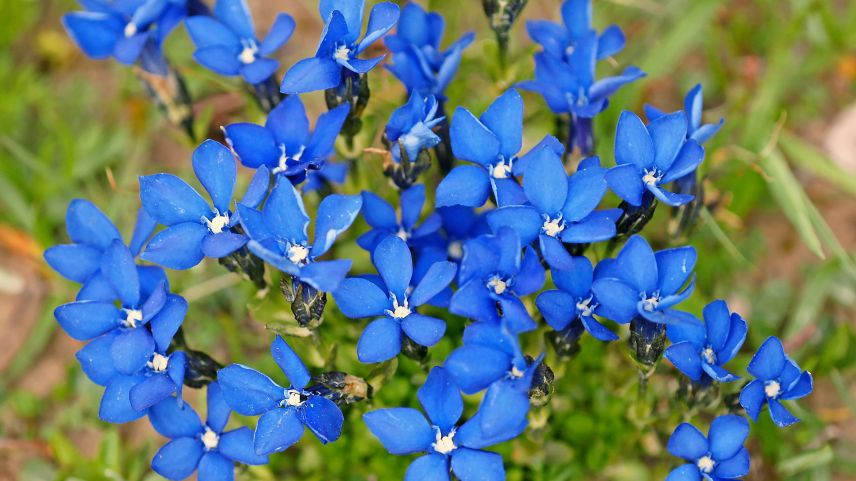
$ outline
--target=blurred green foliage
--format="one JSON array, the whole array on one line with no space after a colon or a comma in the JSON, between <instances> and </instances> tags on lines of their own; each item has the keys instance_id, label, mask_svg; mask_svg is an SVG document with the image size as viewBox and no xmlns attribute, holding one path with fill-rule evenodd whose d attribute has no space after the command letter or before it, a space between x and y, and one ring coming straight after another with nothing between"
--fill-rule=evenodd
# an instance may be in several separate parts
<instances>
[{"instance_id":1,"label":"blurred green foliage","mask_svg":"<svg viewBox=\"0 0 856 481\"><path fill-rule=\"evenodd\" d=\"M697 289L687 306L697 313L709 299L724 297L750 321L750 339L734 365L746 365L754 347L770 334L782 335L803 367L814 372L821 404L843 409L811 410L811 399L795 411L804 421L782 433L765 417L752 428L753 479L818 480L856 478L856 439L841 425L856 422L852 383L856 376L853 245L841 245L805 187L822 179L820 190L834 192L836 203L856 216L856 184L807 139L856 95L856 2L820 0L609 0L595 2L596 26L618 23L628 35L628 47L604 73L634 63L650 75L620 92L596 123L598 151L609 166L615 124L621 109L640 111L643 101L676 110L690 86L703 82L709 119L726 118L724 130L709 144L705 167L710 205L687 240L700 250ZM136 175L168 170L192 180L188 145L147 102L141 85L127 68L83 59L57 23L60 13L75 7L70 0L4 0L0 6L0 224L18 230L42 247L65 241L63 213L70 198L85 197L99 205L127 233L138 205ZM556 395L548 406L533 413L533 428L519 440L500 446L511 481L620 480L661 479L675 462L663 448L676 423L688 419L704 426L714 412L691 410L673 397L678 387L676 371L664 363L652 381L648 399L637 400L635 371L622 341L605 345L585 336L580 354L570 362L547 357L557 376ZM150 480L148 461L162 441L140 422L130 427L109 426L96 420L100 389L87 381L71 355L64 359L62 381L39 396L17 385L36 363L51 355L48 343L57 332L51 307L73 297L73 285L50 277L52 290L33 329L0 380L0 455L8 450L21 480ZM191 345L225 361L247 362L271 374L278 372L266 352L271 338L264 325L280 330L294 323L273 287L264 295L209 261L191 272L171 273L172 288L192 301L185 327ZM323 448L311 435L267 466L246 469L238 479L264 481L277 479L330 480L401 479L410 459L387 455L359 419L372 406L416 405L414 386L421 384L426 372L415 362L401 358L395 375L370 402L350 407L342 439ZM478 4L433 0L426 5L447 16L447 40L469 29L478 33L449 92L450 103L481 112L504 88L531 76L534 47L525 36L523 21L538 17L558 17L559 0L531 2L512 34L510 62L505 70L495 61L497 49ZM379 132L391 110L404 100L404 91L389 74L372 74L373 95L354 154L360 154L344 191L371 189L391 199L393 191L380 175L380 159L360 150L379 145ZM293 343L313 368L331 367L368 377L372 367L358 364L352 349L363 325L341 317L330 302L320 340ZM181 28L167 46L197 99L242 89L237 81L223 80L191 64L189 42ZM281 2L304 29L287 47L286 66L314 47L319 26L311 0ZM539 97L525 93L528 146L553 129L553 119ZM365 226L359 221L338 245L337 256L355 258L354 272L370 271L368 256L350 243ZM668 213L662 209L645 233L659 248L675 242L666 235ZM449 319L449 335L430 352L433 360L443 359L463 329L462 319ZM816 256L793 256L771 242L770 235L790 236L798 251L800 241ZM198 132L217 131L214 102L197 111ZM246 96L237 99L248 107L229 119L258 120L263 116ZM528 353L547 349L542 336L529 335ZM322 100L313 97L309 104L320 110ZM468 399L470 413L478 399Z\"/></svg>"}]
</instances>

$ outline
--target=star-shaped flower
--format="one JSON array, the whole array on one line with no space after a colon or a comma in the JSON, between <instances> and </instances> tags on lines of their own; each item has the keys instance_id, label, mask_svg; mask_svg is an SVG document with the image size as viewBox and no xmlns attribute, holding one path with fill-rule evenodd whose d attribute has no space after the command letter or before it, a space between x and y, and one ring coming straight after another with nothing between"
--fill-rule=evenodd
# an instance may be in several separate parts
<instances>
[{"instance_id":1,"label":"star-shaped flower","mask_svg":"<svg viewBox=\"0 0 856 481\"><path fill-rule=\"evenodd\" d=\"M770 336L761 346L752 358L747 370L756 378L744 387L740 394L740 403L752 419L756 421L766 403L769 407L769 412L774 423L780 427L785 427L800 421L783 406L782 401L798 399L807 396L813 389L813 377L808 371L801 371L799 366L785 354L781 341L776 336Z\"/></svg>"},{"instance_id":2,"label":"star-shaped flower","mask_svg":"<svg viewBox=\"0 0 856 481\"><path fill-rule=\"evenodd\" d=\"M424 98L417 92L413 92L405 105L393 111L385 129L386 136L391 145L390 149L394 161L401 162L401 148L403 147L410 161L415 161L421 151L433 147L439 143L441 139L432 130L446 118L437 116L438 104L434 96L430 95Z\"/></svg>"},{"instance_id":3,"label":"star-shaped flower","mask_svg":"<svg viewBox=\"0 0 856 481\"><path fill-rule=\"evenodd\" d=\"M749 424L744 417L729 414L717 417L711 424L707 439L697 428L685 422L677 427L668 441L667 448L670 453L689 462L673 470L665 481L719 481L736 480L748 474L750 466L749 454L744 444L749 432Z\"/></svg>"},{"instance_id":4,"label":"star-shaped flower","mask_svg":"<svg viewBox=\"0 0 856 481\"><path fill-rule=\"evenodd\" d=\"M401 192L400 199L400 221L393 206L372 192L363 191L362 195L363 203L362 215L372 229L360 236L357 240L358 245L368 251L373 251L378 243L390 235L396 235L415 248L419 246L441 227L441 219L439 215L433 212L417 225L426 199L424 184L417 184Z\"/></svg>"}]
</instances>

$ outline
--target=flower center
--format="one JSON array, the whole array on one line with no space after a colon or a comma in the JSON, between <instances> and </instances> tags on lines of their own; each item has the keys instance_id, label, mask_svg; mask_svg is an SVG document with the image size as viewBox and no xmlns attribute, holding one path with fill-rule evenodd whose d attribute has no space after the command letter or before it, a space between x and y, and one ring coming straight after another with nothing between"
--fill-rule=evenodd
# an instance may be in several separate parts
<instances>
[{"instance_id":1,"label":"flower center","mask_svg":"<svg viewBox=\"0 0 856 481\"><path fill-rule=\"evenodd\" d=\"M651 186L658 184L662 177L662 173L659 172L655 169L650 171L646 169L644 175L642 179L645 184Z\"/></svg>"},{"instance_id":2,"label":"flower center","mask_svg":"<svg viewBox=\"0 0 856 481\"><path fill-rule=\"evenodd\" d=\"M435 427L436 432L435 441L432 446L436 452L446 455L454 451L457 447L454 442L453 439L455 435L455 431L453 429L447 436L443 436L439 428Z\"/></svg>"},{"instance_id":3,"label":"flower center","mask_svg":"<svg viewBox=\"0 0 856 481\"><path fill-rule=\"evenodd\" d=\"M338 60L347 61L350 56L350 49L345 45L341 45L337 47L337 48L334 54L334 58Z\"/></svg>"},{"instance_id":4,"label":"flower center","mask_svg":"<svg viewBox=\"0 0 856 481\"><path fill-rule=\"evenodd\" d=\"M447 249L447 253L448 257L454 260L462 259L463 255L463 251L462 244L460 241L453 241L449 243Z\"/></svg>"},{"instance_id":5,"label":"flower center","mask_svg":"<svg viewBox=\"0 0 856 481\"><path fill-rule=\"evenodd\" d=\"M575 306L580 316L592 317L593 311L597 306L596 303L594 306L592 303L593 298L591 296L585 299L579 299Z\"/></svg>"},{"instance_id":6,"label":"flower center","mask_svg":"<svg viewBox=\"0 0 856 481\"><path fill-rule=\"evenodd\" d=\"M286 392L285 404L289 406L300 406L303 402L300 392L296 390L292 389L288 389Z\"/></svg>"},{"instance_id":7,"label":"flower center","mask_svg":"<svg viewBox=\"0 0 856 481\"><path fill-rule=\"evenodd\" d=\"M387 314L396 319L400 320L405 318L411 314L412 312L409 306L409 302L405 296L403 304L399 304L398 300L395 294L390 294L392 300L393 310L386 310Z\"/></svg>"},{"instance_id":8,"label":"flower center","mask_svg":"<svg viewBox=\"0 0 856 481\"><path fill-rule=\"evenodd\" d=\"M493 178L498 179L505 179L511 177L513 159L507 160L500 156L499 161L495 164L490 167L490 173Z\"/></svg>"},{"instance_id":9,"label":"flower center","mask_svg":"<svg viewBox=\"0 0 856 481\"><path fill-rule=\"evenodd\" d=\"M515 378L522 378L525 373L525 372L517 368L517 366L512 366L512 368L510 372L510 375Z\"/></svg>"},{"instance_id":10,"label":"flower center","mask_svg":"<svg viewBox=\"0 0 856 481\"><path fill-rule=\"evenodd\" d=\"M285 145L281 143L280 147L281 153L278 164L272 171L273 174L277 174L283 172L287 170L289 161L298 162L302 156L306 146L301 146L300 150L296 154L292 156L288 156L286 152Z\"/></svg>"},{"instance_id":11,"label":"flower center","mask_svg":"<svg viewBox=\"0 0 856 481\"><path fill-rule=\"evenodd\" d=\"M651 297L647 297L644 293L642 295L643 309L649 312L652 312L656 310L659 304L660 300L659 294L655 292Z\"/></svg>"},{"instance_id":12,"label":"flower center","mask_svg":"<svg viewBox=\"0 0 856 481\"><path fill-rule=\"evenodd\" d=\"M409 235L406 229L402 226L403 227L399 227L399 228L395 235L404 241L408 241Z\"/></svg>"},{"instance_id":13,"label":"flower center","mask_svg":"<svg viewBox=\"0 0 856 481\"><path fill-rule=\"evenodd\" d=\"M223 214L217 213L213 218L209 220L205 217L205 222L210 231L214 234L220 234L224 229L228 227L230 220L228 214Z\"/></svg>"},{"instance_id":14,"label":"flower center","mask_svg":"<svg viewBox=\"0 0 856 481\"><path fill-rule=\"evenodd\" d=\"M210 451L216 449L219 444L219 435L210 428L206 426L204 432L200 438L204 446L206 451Z\"/></svg>"},{"instance_id":15,"label":"flower center","mask_svg":"<svg viewBox=\"0 0 856 481\"><path fill-rule=\"evenodd\" d=\"M125 37L128 38L134 36L138 31L137 27L133 22L129 22L125 27L123 32Z\"/></svg>"},{"instance_id":16,"label":"flower center","mask_svg":"<svg viewBox=\"0 0 856 481\"><path fill-rule=\"evenodd\" d=\"M308 247L298 244L289 244L287 251L287 255L290 261L295 264L300 265L307 263L309 252Z\"/></svg>"},{"instance_id":17,"label":"flower center","mask_svg":"<svg viewBox=\"0 0 856 481\"><path fill-rule=\"evenodd\" d=\"M542 226L542 231L547 235L551 237L555 237L565 229L565 224L561 213L554 220L545 215L545 220Z\"/></svg>"},{"instance_id":18,"label":"flower center","mask_svg":"<svg viewBox=\"0 0 856 481\"><path fill-rule=\"evenodd\" d=\"M507 290L508 286L508 282L502 279L498 276L493 276L487 283L487 287L491 290L497 295L501 295Z\"/></svg>"},{"instance_id":19,"label":"flower center","mask_svg":"<svg viewBox=\"0 0 856 481\"><path fill-rule=\"evenodd\" d=\"M702 355L707 363L710 364L715 364L717 359L714 350L709 346L702 351Z\"/></svg>"},{"instance_id":20,"label":"flower center","mask_svg":"<svg viewBox=\"0 0 856 481\"><path fill-rule=\"evenodd\" d=\"M125 327L130 328L136 328L138 324L142 321L143 317L142 311L138 309L124 309L125 315L126 316L122 323Z\"/></svg>"},{"instance_id":21,"label":"flower center","mask_svg":"<svg viewBox=\"0 0 856 481\"><path fill-rule=\"evenodd\" d=\"M781 393L781 386L779 382L774 380L766 381L764 390L767 397L772 399L776 399Z\"/></svg>"},{"instance_id":22,"label":"flower center","mask_svg":"<svg viewBox=\"0 0 856 481\"><path fill-rule=\"evenodd\" d=\"M168 366L169 358L158 353L155 353L152 358L147 364L152 370L159 373L165 371Z\"/></svg>"},{"instance_id":23,"label":"flower center","mask_svg":"<svg viewBox=\"0 0 856 481\"><path fill-rule=\"evenodd\" d=\"M712 473L714 467L716 463L708 454L697 461L697 466L700 471L706 474Z\"/></svg>"}]
</instances>

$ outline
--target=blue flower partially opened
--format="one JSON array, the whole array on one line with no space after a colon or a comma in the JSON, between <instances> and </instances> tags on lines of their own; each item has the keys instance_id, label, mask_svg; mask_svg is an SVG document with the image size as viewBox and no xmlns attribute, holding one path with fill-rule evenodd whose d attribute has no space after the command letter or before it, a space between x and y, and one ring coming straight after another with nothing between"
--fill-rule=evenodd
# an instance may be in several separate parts
<instances>
[{"instance_id":1,"label":"blue flower partially opened","mask_svg":"<svg viewBox=\"0 0 856 481\"><path fill-rule=\"evenodd\" d=\"M689 462L677 468L667 476L666 481L696 481L735 480L741 478L749 473L750 463L749 451L743 446L750 430L748 421L740 416L730 414L721 416L713 420L707 438L691 424L683 423L676 428L668 441L667 448L670 453Z\"/></svg>"},{"instance_id":2,"label":"blue flower partially opened","mask_svg":"<svg viewBox=\"0 0 856 481\"><path fill-rule=\"evenodd\" d=\"M445 332L446 326L443 320L420 314L415 309L421 305L427 303L450 284L456 274L456 264L444 260L431 265L418 283L413 286L413 263L411 253L405 241L396 236L387 236L373 251L372 259L381 278L356 277L345 279L332 294L339 308L345 316L353 318L385 316L373 321L366 327L357 345L357 355L361 362L383 362L395 356L401 351L402 332L419 345L429 347L439 342Z\"/></svg>"},{"instance_id":3,"label":"blue flower partially opened","mask_svg":"<svg viewBox=\"0 0 856 481\"><path fill-rule=\"evenodd\" d=\"M362 213L371 230L361 235L357 240L357 244L365 250L373 251L380 241L391 235L395 235L407 241L409 246L418 247L429 241L431 236L441 227L442 221L438 213L432 212L419 224L421 213L426 199L425 188L424 184L417 184L402 192L400 198L400 216L396 217L396 212L393 206L374 193L366 191L362 191L363 206Z\"/></svg>"},{"instance_id":4,"label":"blue flower partially opened","mask_svg":"<svg viewBox=\"0 0 856 481\"><path fill-rule=\"evenodd\" d=\"M253 449L253 431L245 426L234 430L225 430L231 411L222 394L222 390L216 381L207 386L207 421L202 423L198 414L187 403L163 402L153 407L149 413L149 420L156 431L171 440L157 451L152 461L152 470L170 480L182 480L196 472L198 481L217 481L233 479L235 463L254 465L268 464L268 456L256 454Z\"/></svg>"},{"instance_id":5,"label":"blue flower partially opened","mask_svg":"<svg viewBox=\"0 0 856 481\"><path fill-rule=\"evenodd\" d=\"M390 149L394 161L401 162L401 152L402 146L410 161L415 161L421 151L435 146L442 140L432 130L446 118L436 116L439 105L435 97L431 95L423 98L419 93L413 92L405 105L393 111L385 129L386 136L391 145Z\"/></svg>"},{"instance_id":6,"label":"blue flower partially opened","mask_svg":"<svg viewBox=\"0 0 856 481\"><path fill-rule=\"evenodd\" d=\"M360 41L365 0L321 0L319 10L325 25L321 40L314 56L299 61L288 70L281 84L281 91L289 95L334 88L340 85L344 75L362 75L374 68L385 56L381 56L366 60L357 57L395 25L400 15L400 9L396 4L389 2L378 3L372 8L365 36Z\"/></svg>"},{"instance_id":7,"label":"blue flower partially opened","mask_svg":"<svg viewBox=\"0 0 856 481\"><path fill-rule=\"evenodd\" d=\"M776 336L770 336L761 346L752 358L747 370L756 378L744 387L740 394L740 403L752 419L756 421L765 404L769 407L769 412L774 423L780 427L785 427L800 421L784 407L781 401L798 399L807 396L813 389L813 379L811 373L801 370L797 364L785 354L781 341Z\"/></svg>"},{"instance_id":8,"label":"blue flower partially opened","mask_svg":"<svg viewBox=\"0 0 856 481\"><path fill-rule=\"evenodd\" d=\"M304 426L314 433L322 443L332 442L339 438L344 420L342 412L334 402L307 389L311 376L307 368L296 354L281 337L277 336L271 347L271 355L292 384L285 389L265 375L241 364L233 364L218 371L218 379L226 402L232 410L242 415L253 416L260 415L253 440L254 451L258 455L265 455L286 450L303 436Z\"/></svg>"},{"instance_id":9,"label":"blue flower partially opened","mask_svg":"<svg viewBox=\"0 0 856 481\"><path fill-rule=\"evenodd\" d=\"M193 57L205 67L219 74L229 76L241 75L247 83L254 85L262 83L275 74L280 62L270 57L291 37L295 27L295 21L290 15L283 13L278 14L267 36L261 41L257 40L251 14L244 0L217 0L214 9L214 17L202 15L187 18L186 25L190 36L197 48Z\"/></svg>"}]
</instances>

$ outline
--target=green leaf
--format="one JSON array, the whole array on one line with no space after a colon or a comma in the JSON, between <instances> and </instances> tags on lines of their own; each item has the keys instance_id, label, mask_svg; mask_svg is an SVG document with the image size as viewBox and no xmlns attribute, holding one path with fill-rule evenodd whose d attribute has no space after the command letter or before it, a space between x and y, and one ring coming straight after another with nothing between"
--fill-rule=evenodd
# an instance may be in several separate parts
<instances>
[{"instance_id":1,"label":"green leaf","mask_svg":"<svg viewBox=\"0 0 856 481\"><path fill-rule=\"evenodd\" d=\"M829 445L825 445L818 449L793 456L780 462L777 467L777 471L783 475L792 475L822 466L830 464L834 458L834 453L832 449Z\"/></svg>"},{"instance_id":2,"label":"green leaf","mask_svg":"<svg viewBox=\"0 0 856 481\"><path fill-rule=\"evenodd\" d=\"M779 144L789 160L801 168L834 184L849 193L856 196L856 178L843 170L833 162L817 148L789 132L783 132L779 140Z\"/></svg>"}]
</instances>

